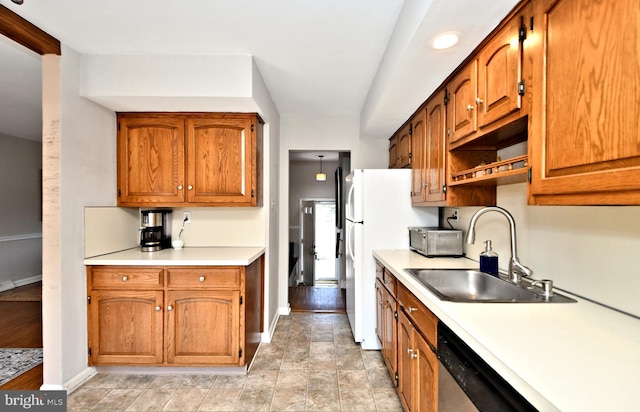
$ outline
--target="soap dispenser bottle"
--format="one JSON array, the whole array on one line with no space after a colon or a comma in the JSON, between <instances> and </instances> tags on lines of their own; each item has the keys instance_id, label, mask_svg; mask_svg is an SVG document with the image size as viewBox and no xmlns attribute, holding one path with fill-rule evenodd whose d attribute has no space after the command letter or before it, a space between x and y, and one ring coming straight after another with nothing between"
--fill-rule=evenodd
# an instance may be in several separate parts
<instances>
[{"instance_id":1,"label":"soap dispenser bottle","mask_svg":"<svg viewBox=\"0 0 640 412\"><path fill-rule=\"evenodd\" d=\"M480 271L490 274L494 276L498 276L498 254L492 250L492 245L491 240L485 240L486 249L480 255L479 259L480 261Z\"/></svg>"}]
</instances>

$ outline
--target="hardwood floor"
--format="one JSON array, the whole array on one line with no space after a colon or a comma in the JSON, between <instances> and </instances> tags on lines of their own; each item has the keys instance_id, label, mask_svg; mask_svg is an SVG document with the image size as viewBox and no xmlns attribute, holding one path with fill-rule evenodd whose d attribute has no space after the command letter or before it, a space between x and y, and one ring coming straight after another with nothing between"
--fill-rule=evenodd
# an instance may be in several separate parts
<instances>
[{"instance_id":1,"label":"hardwood floor","mask_svg":"<svg viewBox=\"0 0 640 412\"><path fill-rule=\"evenodd\" d=\"M0 348L42 348L42 305L41 301L0 301ZM42 364L26 372L15 379L6 383L0 387L0 390L39 389L43 383ZM3 292L4 295L12 291Z\"/></svg>"},{"instance_id":2,"label":"hardwood floor","mask_svg":"<svg viewBox=\"0 0 640 412\"><path fill-rule=\"evenodd\" d=\"M346 309L345 304L345 290L337 287L314 287L301 285L289 288L289 303L293 312L339 313L345 313Z\"/></svg>"}]
</instances>

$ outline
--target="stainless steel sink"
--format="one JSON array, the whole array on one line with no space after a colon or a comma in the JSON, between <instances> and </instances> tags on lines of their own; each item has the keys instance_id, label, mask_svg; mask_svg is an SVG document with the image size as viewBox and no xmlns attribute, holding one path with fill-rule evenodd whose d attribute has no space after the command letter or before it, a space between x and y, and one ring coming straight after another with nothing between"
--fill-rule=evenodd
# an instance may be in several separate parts
<instances>
[{"instance_id":1,"label":"stainless steel sink","mask_svg":"<svg viewBox=\"0 0 640 412\"><path fill-rule=\"evenodd\" d=\"M473 269L403 269L409 274L419 281L442 300L458 302L475 302L498 303L502 302L517 303L564 303L577 301L555 292L551 297L545 297L539 288L527 288L528 284L524 282L521 286Z\"/></svg>"}]
</instances>

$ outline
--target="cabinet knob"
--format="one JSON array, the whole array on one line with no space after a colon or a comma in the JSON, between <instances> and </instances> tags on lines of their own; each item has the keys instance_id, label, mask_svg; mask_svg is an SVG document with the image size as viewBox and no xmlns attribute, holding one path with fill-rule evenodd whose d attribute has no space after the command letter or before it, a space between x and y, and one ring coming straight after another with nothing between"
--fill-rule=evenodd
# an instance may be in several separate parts
<instances>
[{"instance_id":1,"label":"cabinet knob","mask_svg":"<svg viewBox=\"0 0 640 412\"><path fill-rule=\"evenodd\" d=\"M407 311L410 313L411 313L417 310L417 308L413 307L407 307Z\"/></svg>"},{"instance_id":2,"label":"cabinet knob","mask_svg":"<svg viewBox=\"0 0 640 412\"><path fill-rule=\"evenodd\" d=\"M125 282L129 279L128 278L127 276L122 276L122 281Z\"/></svg>"},{"instance_id":3,"label":"cabinet knob","mask_svg":"<svg viewBox=\"0 0 640 412\"><path fill-rule=\"evenodd\" d=\"M174 310L173 309L173 307L174 306L171 305L167 306L167 310L170 311Z\"/></svg>"},{"instance_id":4,"label":"cabinet knob","mask_svg":"<svg viewBox=\"0 0 640 412\"><path fill-rule=\"evenodd\" d=\"M183 188L183 186L182 185L178 185L177 188L178 190L182 190Z\"/></svg>"},{"instance_id":5,"label":"cabinet knob","mask_svg":"<svg viewBox=\"0 0 640 412\"><path fill-rule=\"evenodd\" d=\"M204 276L200 276L199 278L199 282L201 282L201 283L205 281L205 277Z\"/></svg>"},{"instance_id":6,"label":"cabinet knob","mask_svg":"<svg viewBox=\"0 0 640 412\"><path fill-rule=\"evenodd\" d=\"M159 312L161 310L161 306L156 306L155 309L156 312Z\"/></svg>"},{"instance_id":7,"label":"cabinet knob","mask_svg":"<svg viewBox=\"0 0 640 412\"><path fill-rule=\"evenodd\" d=\"M187 188L188 190L192 190L193 188L192 184L191 186L190 184Z\"/></svg>"},{"instance_id":8,"label":"cabinet knob","mask_svg":"<svg viewBox=\"0 0 640 412\"><path fill-rule=\"evenodd\" d=\"M483 104L483 100L479 98L476 98L476 104L479 105Z\"/></svg>"},{"instance_id":9,"label":"cabinet knob","mask_svg":"<svg viewBox=\"0 0 640 412\"><path fill-rule=\"evenodd\" d=\"M471 111L475 108L471 105L467 105L466 109L467 111Z\"/></svg>"}]
</instances>

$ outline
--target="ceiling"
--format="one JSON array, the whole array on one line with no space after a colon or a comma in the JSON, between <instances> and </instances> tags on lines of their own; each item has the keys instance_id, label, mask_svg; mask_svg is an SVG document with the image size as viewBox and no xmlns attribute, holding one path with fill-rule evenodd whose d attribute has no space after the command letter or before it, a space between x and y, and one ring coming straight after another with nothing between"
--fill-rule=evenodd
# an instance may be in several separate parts
<instances>
[{"instance_id":1,"label":"ceiling","mask_svg":"<svg viewBox=\"0 0 640 412\"><path fill-rule=\"evenodd\" d=\"M111 0L94 1L60 0L53 1L25 0L22 6L8 0L0 0L0 4L20 15L81 54L230 55L252 55L281 116L360 116L362 138L388 138L515 5L518 0L268 0ZM0 43L0 125L0 133L37 140L39 136L40 75L39 57L4 39ZM429 47L430 40L440 31L457 31L462 35L459 45L448 51L436 51Z\"/></svg>"}]
</instances>

